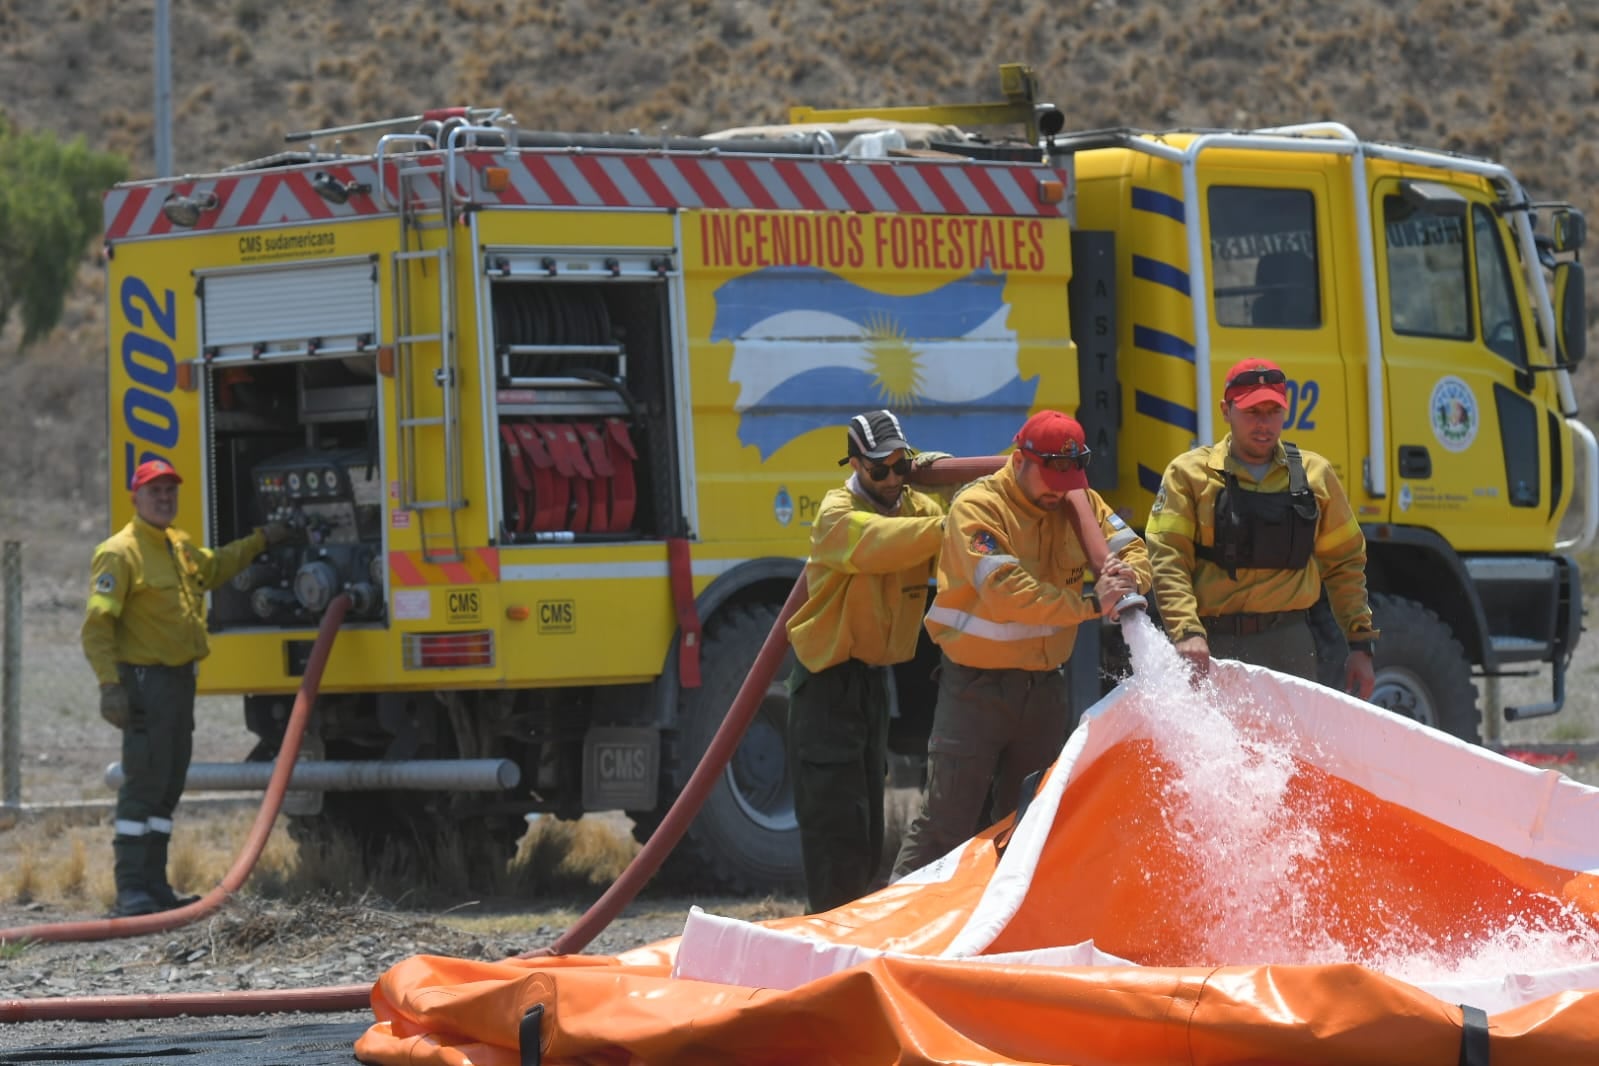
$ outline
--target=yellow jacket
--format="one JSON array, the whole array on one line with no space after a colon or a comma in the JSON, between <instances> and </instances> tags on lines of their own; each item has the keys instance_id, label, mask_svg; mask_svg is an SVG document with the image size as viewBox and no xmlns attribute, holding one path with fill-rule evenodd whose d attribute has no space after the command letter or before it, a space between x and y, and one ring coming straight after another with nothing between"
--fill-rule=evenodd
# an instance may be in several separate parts
<instances>
[{"instance_id":1,"label":"yellow jacket","mask_svg":"<svg viewBox=\"0 0 1599 1066\"><path fill-rule=\"evenodd\" d=\"M214 550L194 544L186 533L172 528L162 530L137 517L96 548L91 567L91 592L80 636L84 652L101 685L118 682L117 663L179 666L204 658L208 653L205 613L205 593L230 579L265 548L265 537L259 531Z\"/></svg>"},{"instance_id":2,"label":"yellow jacket","mask_svg":"<svg viewBox=\"0 0 1599 1066\"><path fill-rule=\"evenodd\" d=\"M1053 670L1069 659L1079 624L1097 619L1101 611L1082 590L1088 559L1065 510L1046 511L1031 503L1022 492L1010 463L998 472L972 483L956 496L950 508L938 570L938 591L925 623L930 635L953 661L975 668ZM1089 495L1108 543L1136 571L1140 592L1149 590L1153 576L1144 544L1099 496L1090 490Z\"/></svg>"},{"instance_id":3,"label":"yellow jacket","mask_svg":"<svg viewBox=\"0 0 1599 1066\"><path fill-rule=\"evenodd\" d=\"M1348 640L1369 640L1375 638L1365 582L1366 549L1363 535L1335 472L1324 457L1301 449L1306 478L1320 508L1311 565L1302 570L1238 569L1236 581L1214 562L1196 558L1195 543L1213 545L1216 498L1225 485L1224 471L1232 471L1245 491L1287 492L1289 477L1286 455L1280 442L1264 480L1257 482L1249 471L1230 456L1231 434L1215 445L1194 449L1170 461L1145 530L1156 577L1156 598L1163 624L1173 640L1206 633L1199 618L1238 613L1266 613L1308 609L1316 603L1325 582L1333 612Z\"/></svg>"},{"instance_id":4,"label":"yellow jacket","mask_svg":"<svg viewBox=\"0 0 1599 1066\"><path fill-rule=\"evenodd\" d=\"M847 487L830 490L824 497L812 528L810 555L805 569L809 597L788 621L788 634L798 660L814 673L853 658L876 666L890 665L912 659L940 542L944 505L938 498L905 487L896 514L882 514L871 501L855 494Z\"/></svg>"}]
</instances>

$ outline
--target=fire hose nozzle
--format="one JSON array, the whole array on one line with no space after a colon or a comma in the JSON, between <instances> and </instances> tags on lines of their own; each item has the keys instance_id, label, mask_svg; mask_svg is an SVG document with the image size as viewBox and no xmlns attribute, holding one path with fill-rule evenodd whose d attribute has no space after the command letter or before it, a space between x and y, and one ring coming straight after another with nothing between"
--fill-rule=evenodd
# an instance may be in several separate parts
<instances>
[{"instance_id":1,"label":"fire hose nozzle","mask_svg":"<svg viewBox=\"0 0 1599 1066\"><path fill-rule=\"evenodd\" d=\"M1147 611L1148 601L1146 597L1136 591L1128 593L1116 602L1112 609L1112 620L1124 624L1132 616L1132 612L1141 611Z\"/></svg>"}]
</instances>

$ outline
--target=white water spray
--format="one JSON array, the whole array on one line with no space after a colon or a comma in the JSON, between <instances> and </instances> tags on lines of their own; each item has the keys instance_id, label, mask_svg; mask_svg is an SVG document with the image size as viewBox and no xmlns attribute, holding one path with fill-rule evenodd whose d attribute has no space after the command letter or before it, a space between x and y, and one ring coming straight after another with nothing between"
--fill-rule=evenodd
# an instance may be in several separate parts
<instances>
[{"instance_id":1,"label":"white water spray","mask_svg":"<svg viewBox=\"0 0 1599 1066\"><path fill-rule=\"evenodd\" d=\"M1361 816L1358 810L1329 809L1334 801L1319 799L1307 810L1303 789L1296 805L1289 794L1306 765L1294 756L1307 754L1286 709L1260 705L1226 680L1237 664L1214 661L1208 677L1192 681L1188 664L1142 611L1133 611L1122 624L1135 669L1129 687L1160 759L1170 770L1157 776L1163 818L1180 849L1195 865L1196 898L1181 901L1184 910L1200 917L1199 942L1206 957L1190 960L1192 965L1306 964L1357 963L1411 982L1465 980L1599 962L1599 935L1579 912L1557 900L1527 897L1527 907L1482 935L1437 939L1408 924L1400 907L1377 943L1344 943L1313 919L1326 908L1314 873L1328 862L1342 822ZM1386 915L1385 899L1368 901L1372 910ZM1466 914L1463 925L1482 926Z\"/></svg>"}]
</instances>

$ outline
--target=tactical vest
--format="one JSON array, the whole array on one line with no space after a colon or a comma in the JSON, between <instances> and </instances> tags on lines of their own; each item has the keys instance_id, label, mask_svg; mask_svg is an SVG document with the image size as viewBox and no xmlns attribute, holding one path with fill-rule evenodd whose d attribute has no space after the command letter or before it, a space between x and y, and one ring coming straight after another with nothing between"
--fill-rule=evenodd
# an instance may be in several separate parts
<instances>
[{"instance_id":1,"label":"tactical vest","mask_svg":"<svg viewBox=\"0 0 1599 1066\"><path fill-rule=\"evenodd\" d=\"M1265 569L1298 570L1305 568L1312 557L1319 516L1319 504L1308 484L1300 451L1295 444L1284 442L1289 474L1289 491L1270 493L1244 490L1233 473L1225 472L1226 484L1215 501L1212 545L1196 545L1196 555L1225 569L1235 581L1238 569Z\"/></svg>"}]
</instances>

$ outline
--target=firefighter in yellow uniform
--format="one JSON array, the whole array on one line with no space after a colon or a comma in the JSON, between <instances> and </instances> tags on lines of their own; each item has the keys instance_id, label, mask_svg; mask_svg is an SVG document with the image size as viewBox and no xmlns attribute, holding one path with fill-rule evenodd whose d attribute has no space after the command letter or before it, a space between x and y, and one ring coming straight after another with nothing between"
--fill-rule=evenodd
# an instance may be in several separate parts
<instances>
[{"instance_id":1,"label":"firefighter in yellow uniform","mask_svg":"<svg viewBox=\"0 0 1599 1066\"><path fill-rule=\"evenodd\" d=\"M205 613L205 592L227 581L269 545L289 538L291 529L277 522L214 551L194 544L187 535L173 527L181 478L165 460L149 460L138 467L131 483L135 518L97 548L92 561L91 592L81 632L83 650L100 684L101 716L122 731L122 761L125 777L115 806L114 870L117 895L113 916L146 914L192 902L199 897L178 897L167 882L166 867L173 812L181 795L191 756L196 665L208 652Z\"/></svg>"},{"instance_id":2,"label":"firefighter in yellow uniform","mask_svg":"<svg viewBox=\"0 0 1599 1066\"><path fill-rule=\"evenodd\" d=\"M912 454L896 417L884 409L855 416L848 425L848 481L824 495L812 528L811 547L805 570L809 596L787 624L797 662L790 684L789 747L810 912L829 910L867 894L876 878L883 848L888 719L887 668L913 658L941 537L944 502L906 486L913 467L942 457L942 453Z\"/></svg>"},{"instance_id":3,"label":"firefighter in yellow uniform","mask_svg":"<svg viewBox=\"0 0 1599 1066\"><path fill-rule=\"evenodd\" d=\"M1268 360L1252 359L1237 363L1228 373L1221 409L1231 431L1221 442L1183 453L1167 466L1146 530L1155 576L1155 599L1167 633L1197 676L1206 674L1211 657L1237 659L1315 681L1318 659L1307 616L1326 588L1332 612L1350 646L1343 674L1345 690L1367 699L1374 688L1373 643L1377 638L1367 597L1365 540L1335 472L1323 457L1280 440L1287 409L1285 372Z\"/></svg>"},{"instance_id":4,"label":"firefighter in yellow uniform","mask_svg":"<svg viewBox=\"0 0 1599 1066\"><path fill-rule=\"evenodd\" d=\"M1078 626L1110 614L1122 596L1149 590L1152 578L1144 543L1087 484L1086 468L1090 457L1081 425L1060 411L1042 411L1029 418L1015 438L1017 449L1003 469L966 487L952 501L938 565L938 592L924 624L942 652L933 725L928 745L928 778L922 807L908 830L895 864L895 875L910 873L947 853L976 833L992 787L995 820L1016 809L1023 780L1053 762L1065 742L1071 707L1063 666L1072 653ZM1089 557L1066 510L1068 492L1086 491L1112 555L1092 595L1083 590Z\"/></svg>"}]
</instances>

